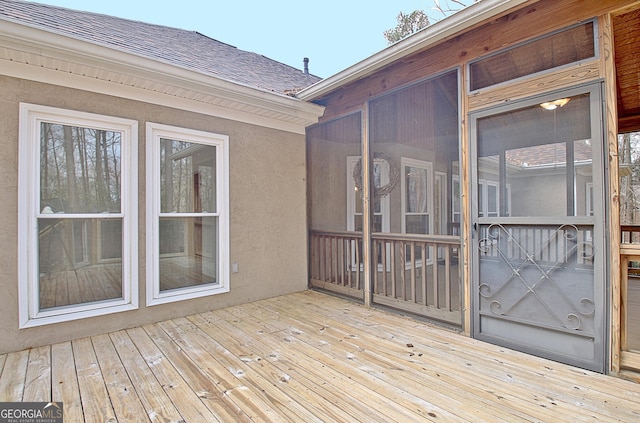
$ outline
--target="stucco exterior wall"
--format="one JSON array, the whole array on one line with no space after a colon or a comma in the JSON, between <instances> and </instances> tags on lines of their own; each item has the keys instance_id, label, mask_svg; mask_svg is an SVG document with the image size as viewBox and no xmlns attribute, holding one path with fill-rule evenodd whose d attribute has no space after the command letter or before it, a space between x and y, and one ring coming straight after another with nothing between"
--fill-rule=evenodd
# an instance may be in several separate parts
<instances>
[{"instance_id":1,"label":"stucco exterior wall","mask_svg":"<svg viewBox=\"0 0 640 423\"><path fill-rule=\"evenodd\" d=\"M296 134L175 109L169 104L162 106L8 77L0 76L0 143L3 161L0 167L0 212L3 218L0 228L0 241L4 252L0 257L0 352L1 353L122 329L302 290L307 288L307 261L305 157L304 135ZM19 102L29 103L138 120L138 136L138 264L139 309L133 311L25 329L18 328L18 254L17 250L18 224L18 166ZM221 134L229 135L230 241L230 263L238 262L239 272L230 274L230 292L196 299L146 307L145 232L145 122L152 122Z\"/></svg>"}]
</instances>

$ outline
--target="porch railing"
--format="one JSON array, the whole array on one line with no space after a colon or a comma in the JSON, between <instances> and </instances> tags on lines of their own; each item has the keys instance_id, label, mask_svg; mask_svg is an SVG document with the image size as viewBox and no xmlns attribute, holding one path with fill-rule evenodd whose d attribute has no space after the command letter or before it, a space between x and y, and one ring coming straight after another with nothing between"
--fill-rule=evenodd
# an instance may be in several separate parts
<instances>
[{"instance_id":1,"label":"porch railing","mask_svg":"<svg viewBox=\"0 0 640 423\"><path fill-rule=\"evenodd\" d=\"M460 299L461 295L458 255L460 250L460 238L455 236L420 235L376 233L371 235L374 265L372 271L372 290L374 303L381 304L457 325L461 325ZM310 280L311 286L350 296L363 300L364 276L365 271L362 259L362 234L354 232L332 232L310 231Z\"/></svg>"}]
</instances>

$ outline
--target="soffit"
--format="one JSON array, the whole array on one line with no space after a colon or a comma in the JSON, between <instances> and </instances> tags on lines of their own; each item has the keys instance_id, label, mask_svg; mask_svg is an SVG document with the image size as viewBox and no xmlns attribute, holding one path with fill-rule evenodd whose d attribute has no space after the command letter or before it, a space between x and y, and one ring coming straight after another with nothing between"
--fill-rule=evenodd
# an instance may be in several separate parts
<instances>
[{"instance_id":1,"label":"soffit","mask_svg":"<svg viewBox=\"0 0 640 423\"><path fill-rule=\"evenodd\" d=\"M619 125L621 131L634 130L640 130L640 9L636 9L613 17L615 55L618 115L620 120Z\"/></svg>"}]
</instances>

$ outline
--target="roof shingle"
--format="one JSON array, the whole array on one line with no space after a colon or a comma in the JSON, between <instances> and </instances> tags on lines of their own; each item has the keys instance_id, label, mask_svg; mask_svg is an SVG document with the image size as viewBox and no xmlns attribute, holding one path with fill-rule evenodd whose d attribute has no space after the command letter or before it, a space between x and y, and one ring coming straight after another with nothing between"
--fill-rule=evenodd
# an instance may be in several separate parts
<instances>
[{"instance_id":1,"label":"roof shingle","mask_svg":"<svg viewBox=\"0 0 640 423\"><path fill-rule=\"evenodd\" d=\"M295 92L311 85L321 79L300 70L258 54L242 50L204 35L196 31L191 31L126 19L100 14L17 0L0 0L0 19L11 21L140 56L156 60L259 89L280 93Z\"/></svg>"}]
</instances>

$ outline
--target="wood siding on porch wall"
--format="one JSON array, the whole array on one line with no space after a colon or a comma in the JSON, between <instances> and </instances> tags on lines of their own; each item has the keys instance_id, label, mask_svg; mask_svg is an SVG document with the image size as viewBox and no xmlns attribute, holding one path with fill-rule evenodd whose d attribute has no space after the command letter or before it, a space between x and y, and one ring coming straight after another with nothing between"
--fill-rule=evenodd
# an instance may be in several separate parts
<instances>
[{"instance_id":1,"label":"wood siding on porch wall","mask_svg":"<svg viewBox=\"0 0 640 423\"><path fill-rule=\"evenodd\" d=\"M0 168L1 194L0 210L4 218L0 238L4 250L0 260L0 291L0 354L126 328L298 291L306 289L306 217L305 154L304 135L267 128L180 110L164 105L156 105L9 77L0 76L0 139L4 162ZM17 189L18 185L18 123L20 102L24 102L138 120L138 237L139 241L137 283L139 287L139 309L132 311L19 330L18 325L17 223L19 210ZM145 271L145 125L147 121L229 135L230 165L230 261L239 263L239 272L230 275L230 292L211 296L150 307L146 306Z\"/></svg>"},{"instance_id":2,"label":"wood siding on porch wall","mask_svg":"<svg viewBox=\"0 0 640 423\"><path fill-rule=\"evenodd\" d=\"M460 68L462 96L460 100L461 130L460 134L462 202L462 210L469 211L468 151L469 133L467 118L469 112L550 91L602 79L606 104L605 116L608 171L608 240L611 247L608 256L608 284L610 288L610 371L619 372L620 326L619 222L618 211L616 90L611 20L611 14L640 4L637 0L572 0L568 1L544 0L536 2L532 1L514 11L496 17L491 22L478 26L463 34L451 37L437 45L405 57L367 76L314 99L318 103L326 106L324 121L362 109L364 104L372 98L450 69ZM474 60L528 40L589 20L594 18L598 26L597 57L592 59L469 93L467 65ZM463 290L465 294L463 304L463 327L467 335L471 333L470 265L468 257L463 257ZM467 253L470 247L469 216L463 212L462 250Z\"/></svg>"}]
</instances>

